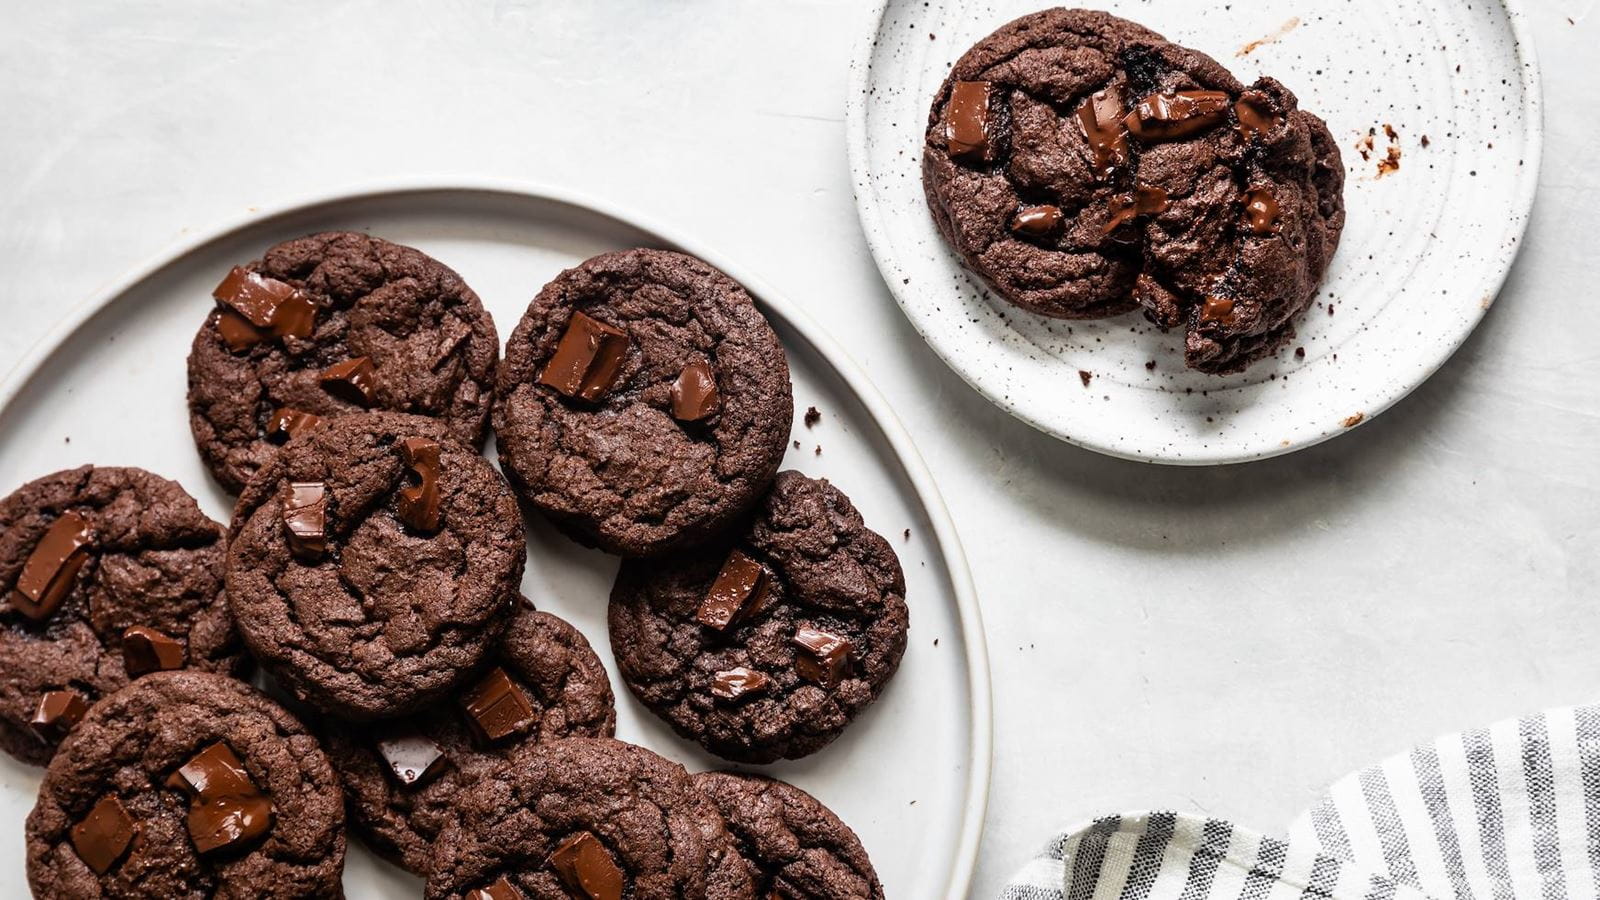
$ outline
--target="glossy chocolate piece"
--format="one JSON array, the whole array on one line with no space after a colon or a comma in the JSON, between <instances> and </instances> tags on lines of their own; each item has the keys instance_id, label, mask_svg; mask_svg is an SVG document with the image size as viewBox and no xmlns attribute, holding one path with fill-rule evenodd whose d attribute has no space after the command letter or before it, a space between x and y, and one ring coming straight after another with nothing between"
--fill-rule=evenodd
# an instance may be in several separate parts
<instances>
[{"instance_id":1,"label":"glossy chocolate piece","mask_svg":"<svg viewBox=\"0 0 1600 900\"><path fill-rule=\"evenodd\" d=\"M282 515L287 543L293 555L304 561L318 561L326 555L326 485L321 482L293 482L282 496Z\"/></svg>"},{"instance_id":2,"label":"glossy chocolate piece","mask_svg":"<svg viewBox=\"0 0 1600 900\"><path fill-rule=\"evenodd\" d=\"M720 631L758 610L767 588L767 574L761 565L740 551L734 550L730 554L697 610L696 619L703 625ZM756 610L746 609L753 606Z\"/></svg>"},{"instance_id":3,"label":"glossy chocolate piece","mask_svg":"<svg viewBox=\"0 0 1600 900\"><path fill-rule=\"evenodd\" d=\"M1217 322L1225 325L1234 322L1234 301L1229 298L1217 296L1207 296L1198 316L1200 322Z\"/></svg>"},{"instance_id":4,"label":"glossy chocolate piece","mask_svg":"<svg viewBox=\"0 0 1600 900\"><path fill-rule=\"evenodd\" d=\"M273 806L249 776L242 762L225 743L217 742L200 751L168 778L167 786L186 792L190 799L187 827L198 852L207 854L222 850L236 850L264 835L273 823Z\"/></svg>"},{"instance_id":5,"label":"glossy chocolate piece","mask_svg":"<svg viewBox=\"0 0 1600 900\"><path fill-rule=\"evenodd\" d=\"M737 700L747 696L759 695L766 692L770 685L770 678L763 673L743 666L716 672L711 685L711 693L718 698L729 700Z\"/></svg>"},{"instance_id":6,"label":"glossy chocolate piece","mask_svg":"<svg viewBox=\"0 0 1600 900\"><path fill-rule=\"evenodd\" d=\"M185 663L186 651L183 643L153 628L146 626L132 626L124 631L122 638L122 652L125 668L129 678L134 679L151 672L181 669Z\"/></svg>"},{"instance_id":7,"label":"glossy chocolate piece","mask_svg":"<svg viewBox=\"0 0 1600 900\"><path fill-rule=\"evenodd\" d=\"M106 874L126 852L136 833L134 822L118 798L108 794L99 800L85 818L71 827L70 836L74 849L86 865L98 875Z\"/></svg>"},{"instance_id":8,"label":"glossy chocolate piece","mask_svg":"<svg viewBox=\"0 0 1600 900\"><path fill-rule=\"evenodd\" d=\"M402 488L397 495L397 512L403 523L414 530L431 534L440 528L441 498L439 476L440 446L436 441L425 438L407 438L399 443L401 456L413 479L412 483Z\"/></svg>"},{"instance_id":9,"label":"glossy chocolate piece","mask_svg":"<svg viewBox=\"0 0 1600 900\"><path fill-rule=\"evenodd\" d=\"M377 741L377 747L388 768L390 775L402 786L409 787L422 783L441 772L448 763L443 750L436 742L424 735L418 733L398 736Z\"/></svg>"},{"instance_id":10,"label":"glossy chocolate piece","mask_svg":"<svg viewBox=\"0 0 1600 900\"><path fill-rule=\"evenodd\" d=\"M320 416L287 407L280 407L274 411L267 424L265 435L268 440L280 444L285 443L317 426L322 420Z\"/></svg>"},{"instance_id":11,"label":"glossy chocolate piece","mask_svg":"<svg viewBox=\"0 0 1600 900\"><path fill-rule=\"evenodd\" d=\"M1258 91L1246 91L1234 105L1235 115L1241 136L1247 141L1269 135L1283 125L1284 119L1272 106L1268 96Z\"/></svg>"},{"instance_id":12,"label":"glossy chocolate piece","mask_svg":"<svg viewBox=\"0 0 1600 900\"><path fill-rule=\"evenodd\" d=\"M525 900L525 895L506 878L503 876L486 887L474 889L465 895L465 900Z\"/></svg>"},{"instance_id":13,"label":"glossy chocolate piece","mask_svg":"<svg viewBox=\"0 0 1600 900\"><path fill-rule=\"evenodd\" d=\"M270 338L292 336L300 338L311 337L315 323L315 304L307 295L287 283L267 277L242 267L234 267L213 292L213 297L224 307L217 321L217 327L232 351L238 352Z\"/></svg>"},{"instance_id":14,"label":"glossy chocolate piece","mask_svg":"<svg viewBox=\"0 0 1600 900\"><path fill-rule=\"evenodd\" d=\"M43 693L29 726L45 743L56 743L75 727L89 709L89 703L81 694L71 690L54 690Z\"/></svg>"},{"instance_id":15,"label":"glossy chocolate piece","mask_svg":"<svg viewBox=\"0 0 1600 900\"><path fill-rule=\"evenodd\" d=\"M565 396L590 402L597 401L611 391L620 372L630 341L626 332L579 312L574 312L550 360L538 377L538 382L553 388Z\"/></svg>"},{"instance_id":16,"label":"glossy chocolate piece","mask_svg":"<svg viewBox=\"0 0 1600 900\"><path fill-rule=\"evenodd\" d=\"M69 593L77 573L87 558L94 536L93 530L86 519L74 512L66 512L57 517L31 552L10 595L11 605L34 622L41 621L53 614Z\"/></svg>"},{"instance_id":17,"label":"glossy chocolate piece","mask_svg":"<svg viewBox=\"0 0 1600 900\"><path fill-rule=\"evenodd\" d=\"M1145 143L1178 140L1193 136L1216 126L1225 120L1232 101L1227 92L1199 90L1153 93L1138 102L1123 121L1130 133Z\"/></svg>"},{"instance_id":18,"label":"glossy chocolate piece","mask_svg":"<svg viewBox=\"0 0 1600 900\"><path fill-rule=\"evenodd\" d=\"M993 136L994 114L994 87L990 82L954 82L945 112L947 151L952 158L976 162L992 162L995 156Z\"/></svg>"},{"instance_id":19,"label":"glossy chocolate piece","mask_svg":"<svg viewBox=\"0 0 1600 900\"><path fill-rule=\"evenodd\" d=\"M1132 194L1121 194L1113 196L1109 203L1111 216L1103 230L1103 234L1108 234L1139 217L1157 215L1169 208L1169 197L1165 190L1156 187L1138 186Z\"/></svg>"},{"instance_id":20,"label":"glossy chocolate piece","mask_svg":"<svg viewBox=\"0 0 1600 900\"><path fill-rule=\"evenodd\" d=\"M1251 233L1258 236L1266 236L1275 234L1281 229L1280 207L1272 191L1265 187L1253 187L1244 194L1243 199L1246 226Z\"/></svg>"},{"instance_id":21,"label":"glossy chocolate piece","mask_svg":"<svg viewBox=\"0 0 1600 900\"><path fill-rule=\"evenodd\" d=\"M621 900L624 888L623 874L610 853L592 833L584 831L567 838L551 853L550 861L562 883L573 897L585 900Z\"/></svg>"},{"instance_id":22,"label":"glossy chocolate piece","mask_svg":"<svg viewBox=\"0 0 1600 900\"><path fill-rule=\"evenodd\" d=\"M704 420L716 412L720 405L720 398L714 372L708 363L702 360L695 360L684 367L671 387L670 394L672 414L679 421L692 422Z\"/></svg>"},{"instance_id":23,"label":"glossy chocolate piece","mask_svg":"<svg viewBox=\"0 0 1600 900\"><path fill-rule=\"evenodd\" d=\"M797 631L791 642L801 651L795 658L795 668L803 677L825 687L835 687L849 671L854 645L848 638L817 628L802 626Z\"/></svg>"},{"instance_id":24,"label":"glossy chocolate piece","mask_svg":"<svg viewBox=\"0 0 1600 900\"><path fill-rule=\"evenodd\" d=\"M503 668L496 667L466 692L461 701L466 712L469 725L479 740L486 744L491 744L519 732L533 721L534 711L527 699Z\"/></svg>"},{"instance_id":25,"label":"glossy chocolate piece","mask_svg":"<svg viewBox=\"0 0 1600 900\"><path fill-rule=\"evenodd\" d=\"M1052 205L1038 205L1021 208L1014 216L1009 227L1014 233L1030 237L1046 237L1056 231L1063 221L1063 213L1059 207Z\"/></svg>"},{"instance_id":26,"label":"glossy chocolate piece","mask_svg":"<svg viewBox=\"0 0 1600 900\"><path fill-rule=\"evenodd\" d=\"M352 358L324 369L320 374L319 380L324 390L337 397L370 409L376 401L377 383L377 370L369 357L361 356Z\"/></svg>"},{"instance_id":27,"label":"glossy chocolate piece","mask_svg":"<svg viewBox=\"0 0 1600 900\"><path fill-rule=\"evenodd\" d=\"M1117 88L1112 87L1095 93L1080 105L1076 117L1081 131L1090 148L1093 158L1093 171L1102 178L1106 178L1128 163L1130 158L1122 94Z\"/></svg>"}]
</instances>

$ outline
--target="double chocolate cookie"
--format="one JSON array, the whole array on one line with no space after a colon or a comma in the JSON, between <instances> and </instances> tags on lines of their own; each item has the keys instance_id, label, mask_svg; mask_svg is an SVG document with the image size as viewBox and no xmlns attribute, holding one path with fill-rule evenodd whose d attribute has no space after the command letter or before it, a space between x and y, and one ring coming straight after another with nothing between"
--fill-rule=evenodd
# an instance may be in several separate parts
<instances>
[{"instance_id":1,"label":"double chocolate cookie","mask_svg":"<svg viewBox=\"0 0 1600 900\"><path fill-rule=\"evenodd\" d=\"M477 447L485 435L499 345L494 325L476 295L455 272L420 251L358 233L329 231L271 246L261 260L231 270L213 292L216 306L196 335L188 362L190 420L194 439L208 467L227 490L237 494L280 444L325 417L371 409L407 412L439 418L455 440Z\"/></svg>"},{"instance_id":2,"label":"double chocolate cookie","mask_svg":"<svg viewBox=\"0 0 1600 900\"><path fill-rule=\"evenodd\" d=\"M830 810L805 791L784 782L758 776L726 772L709 772L694 776L695 786L713 800L734 837L735 848L748 867L758 898L780 897L789 900L882 900L884 893L869 859L856 834Z\"/></svg>"},{"instance_id":3,"label":"double chocolate cookie","mask_svg":"<svg viewBox=\"0 0 1600 900\"><path fill-rule=\"evenodd\" d=\"M452 439L443 421L396 413L378 412L333 418L288 444L261 469L240 497L232 526L226 578L230 607L249 651L289 692L329 713L357 721L401 715L414 711L460 684L491 651L514 607L525 558L524 528L513 494L491 465L471 448Z\"/></svg>"},{"instance_id":4,"label":"double chocolate cookie","mask_svg":"<svg viewBox=\"0 0 1600 900\"><path fill-rule=\"evenodd\" d=\"M288 713L241 681L190 671L154 673L97 703L53 758L25 828L28 878L36 899L213 897L306 900L342 897L340 882L345 853L343 798L335 775L316 740Z\"/></svg>"},{"instance_id":5,"label":"double chocolate cookie","mask_svg":"<svg viewBox=\"0 0 1600 900\"><path fill-rule=\"evenodd\" d=\"M0 748L23 760L42 765L95 700L152 671L189 667L227 674L240 674L246 664L224 600L225 533L222 526L206 517L180 485L139 469L85 466L30 481L0 503Z\"/></svg>"},{"instance_id":6,"label":"double chocolate cookie","mask_svg":"<svg viewBox=\"0 0 1600 900\"><path fill-rule=\"evenodd\" d=\"M562 273L538 294L511 336L500 371L494 424L502 466L520 494L577 541L625 556L653 555L708 539L746 511L769 484L781 460L793 415L788 363L776 336L741 285L698 259L667 251L639 249L604 254Z\"/></svg>"},{"instance_id":7,"label":"double chocolate cookie","mask_svg":"<svg viewBox=\"0 0 1600 900\"><path fill-rule=\"evenodd\" d=\"M567 900L571 898L653 900L687 899L734 900L754 897L749 875L714 804L694 787L685 769L644 748L608 739L574 738L536 745L513 766L505 766L481 779L459 799L459 821L450 824L435 844L426 892L427 900Z\"/></svg>"},{"instance_id":8,"label":"double chocolate cookie","mask_svg":"<svg viewBox=\"0 0 1600 900\"><path fill-rule=\"evenodd\" d=\"M612 647L623 678L638 698L679 733L727 759L756 763L806 756L830 742L877 697L896 670L905 649L908 620L903 572L889 543L868 528L847 497L830 483L789 471L781 473L739 538L666 559L624 561L613 589L609 613Z\"/></svg>"},{"instance_id":9,"label":"double chocolate cookie","mask_svg":"<svg viewBox=\"0 0 1600 900\"><path fill-rule=\"evenodd\" d=\"M553 615L537 611L522 601L487 665L454 695L407 719L365 726L331 722L324 729L329 754L345 785L352 814L367 843L392 860L415 873L426 875L431 844L453 817L459 796L476 780L506 764L518 765L521 752L535 743L569 737L611 737L615 728L614 697L603 665L579 631Z\"/></svg>"},{"instance_id":10,"label":"double chocolate cookie","mask_svg":"<svg viewBox=\"0 0 1600 900\"><path fill-rule=\"evenodd\" d=\"M1031 311L1055 317L1094 318L1141 308L1161 328L1184 327L1187 365L1208 373L1233 373L1274 351L1295 334L1292 320L1308 306L1337 246L1344 225L1343 166L1337 146L1323 120L1299 109L1294 93L1270 77L1247 88L1211 57L1174 44L1142 26L1096 11L1052 9L1022 17L1002 27L962 56L933 100L923 151L923 182L936 224L954 249L1001 296Z\"/></svg>"}]
</instances>

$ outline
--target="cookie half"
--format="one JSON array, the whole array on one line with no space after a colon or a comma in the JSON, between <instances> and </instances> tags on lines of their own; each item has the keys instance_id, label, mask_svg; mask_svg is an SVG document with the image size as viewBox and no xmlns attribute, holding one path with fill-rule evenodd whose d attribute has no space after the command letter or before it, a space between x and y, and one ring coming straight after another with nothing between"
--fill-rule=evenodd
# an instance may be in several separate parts
<instances>
[{"instance_id":1,"label":"cookie half","mask_svg":"<svg viewBox=\"0 0 1600 900\"><path fill-rule=\"evenodd\" d=\"M406 719L374 725L352 725L331 721L323 727L329 755L344 784L351 814L366 843L407 870L426 876L431 843L454 816L460 793L485 774L517 760L528 745L568 737L610 737L615 731L614 698L604 666L579 631L558 617L535 610L524 599L487 663L453 695Z\"/></svg>"},{"instance_id":2,"label":"cookie half","mask_svg":"<svg viewBox=\"0 0 1600 900\"><path fill-rule=\"evenodd\" d=\"M711 900L754 897L748 873L714 804L692 784L684 768L642 747L607 739L573 738L535 745L515 766L506 766L481 779L459 799L460 821L449 825L435 844L426 890L428 900L473 896L510 900L566 900L578 896L665 900L704 898Z\"/></svg>"},{"instance_id":3,"label":"cookie half","mask_svg":"<svg viewBox=\"0 0 1600 900\"><path fill-rule=\"evenodd\" d=\"M732 279L698 259L668 251L639 249L603 254L561 274L538 294L511 336L500 372L494 422L501 464L521 495L576 541L625 556L654 555L705 540L724 529L751 506L769 484L781 461L794 410L785 351L748 293Z\"/></svg>"},{"instance_id":4,"label":"cookie half","mask_svg":"<svg viewBox=\"0 0 1600 900\"><path fill-rule=\"evenodd\" d=\"M1273 352L1294 334L1293 319L1309 305L1340 239L1344 222L1343 166L1336 143L1322 119L1299 109L1295 95L1271 77L1247 87L1214 60L1124 19L1093 11L1055 8L1019 18L982 40L958 60L933 100L923 151L923 182L935 222L956 253L1002 297L1034 313L1065 318L1097 318L1139 307L1160 327L1186 329L1186 364L1205 373L1232 373Z\"/></svg>"},{"instance_id":5,"label":"cookie half","mask_svg":"<svg viewBox=\"0 0 1600 900\"><path fill-rule=\"evenodd\" d=\"M21 760L42 765L93 702L149 672L180 667L237 675L248 668L224 599L225 531L206 516L180 485L140 469L85 466L46 476L26 484L0 502L0 722L0 747Z\"/></svg>"},{"instance_id":6,"label":"cookie half","mask_svg":"<svg viewBox=\"0 0 1600 900\"><path fill-rule=\"evenodd\" d=\"M89 897L244 897L295 900L342 897L340 882L345 856L344 811L338 780L316 740L287 712L241 681L191 671L155 673L100 701L53 758L25 828L28 877L35 899L65 900Z\"/></svg>"},{"instance_id":7,"label":"cookie half","mask_svg":"<svg viewBox=\"0 0 1600 900\"><path fill-rule=\"evenodd\" d=\"M736 538L667 559L624 561L612 591L609 618L612 646L622 677L634 695L684 737L727 759L755 763L807 756L834 740L856 716L876 699L898 667L906 645L908 618L903 571L889 543L867 527L847 497L830 483L787 471L779 474L745 530Z\"/></svg>"},{"instance_id":8,"label":"cookie half","mask_svg":"<svg viewBox=\"0 0 1600 900\"><path fill-rule=\"evenodd\" d=\"M368 413L334 418L285 446L258 474L240 497L231 530L227 577L230 608L249 652L293 695L333 715L362 721L411 713L459 685L486 658L511 616L524 566L526 540L513 493L489 463L469 447L454 440L439 420L394 413Z\"/></svg>"},{"instance_id":9,"label":"cookie half","mask_svg":"<svg viewBox=\"0 0 1600 900\"><path fill-rule=\"evenodd\" d=\"M190 422L196 445L215 478L236 495L283 441L325 417L374 409L438 417L455 440L476 447L485 437L499 347L495 326L475 293L449 268L418 250L359 233L326 232L284 242L269 248L261 259L236 268L224 277L214 292L215 306L195 336L188 362Z\"/></svg>"}]
</instances>

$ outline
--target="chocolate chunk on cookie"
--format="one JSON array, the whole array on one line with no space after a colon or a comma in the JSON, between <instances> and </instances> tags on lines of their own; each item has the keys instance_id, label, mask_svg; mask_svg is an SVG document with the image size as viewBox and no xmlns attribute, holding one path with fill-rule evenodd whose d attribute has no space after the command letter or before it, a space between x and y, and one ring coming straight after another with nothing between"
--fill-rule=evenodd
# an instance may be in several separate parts
<instances>
[{"instance_id":1,"label":"chocolate chunk on cookie","mask_svg":"<svg viewBox=\"0 0 1600 900\"><path fill-rule=\"evenodd\" d=\"M375 412L334 418L288 444L260 470L240 497L232 526L226 578L230 607L248 650L294 695L333 715L361 721L401 715L418 709L458 686L489 653L512 613L526 556L523 525L513 494L491 465L471 448L452 439L444 422L406 414Z\"/></svg>"},{"instance_id":2,"label":"chocolate chunk on cookie","mask_svg":"<svg viewBox=\"0 0 1600 900\"><path fill-rule=\"evenodd\" d=\"M477 297L455 272L420 251L362 234L331 231L284 242L269 248L261 260L231 270L214 291L215 306L195 337L188 362L190 418L194 439L208 468L228 491L238 493L281 443L315 425L319 419L371 408L438 417L456 440L477 447L485 436L499 345L494 324Z\"/></svg>"},{"instance_id":3,"label":"chocolate chunk on cookie","mask_svg":"<svg viewBox=\"0 0 1600 900\"><path fill-rule=\"evenodd\" d=\"M91 703L151 671L188 667L226 674L241 674L247 665L224 599L225 530L207 517L180 485L140 469L85 466L46 476L26 484L0 502L0 742L0 748L24 761L43 765Z\"/></svg>"},{"instance_id":4,"label":"chocolate chunk on cookie","mask_svg":"<svg viewBox=\"0 0 1600 900\"><path fill-rule=\"evenodd\" d=\"M28 878L36 899L177 897L338 898L345 851L343 800L337 778L317 742L292 716L251 687L233 679L191 670L150 674L96 704L52 760L25 828Z\"/></svg>"},{"instance_id":5,"label":"chocolate chunk on cookie","mask_svg":"<svg viewBox=\"0 0 1600 900\"><path fill-rule=\"evenodd\" d=\"M1246 87L1211 57L1174 44L1142 26L1097 11L1053 9L1018 18L981 41L959 59L933 101L923 151L923 183L936 225L966 264L1002 297L1030 311L1059 318L1096 318L1140 307L1161 328L1185 328L1187 365L1210 374L1238 371L1275 350L1294 335L1293 319L1309 305L1339 241L1344 223L1343 166L1336 144L1322 119L1299 109L1295 95L1271 77Z\"/></svg>"},{"instance_id":6,"label":"chocolate chunk on cookie","mask_svg":"<svg viewBox=\"0 0 1600 900\"><path fill-rule=\"evenodd\" d=\"M741 285L698 259L667 251L640 249L603 254L561 274L538 294L510 338L499 377L494 422L501 464L520 494L575 540L626 556L652 555L705 540L727 527L753 504L778 470L793 414L788 365L778 338Z\"/></svg>"},{"instance_id":7,"label":"chocolate chunk on cookie","mask_svg":"<svg viewBox=\"0 0 1600 900\"><path fill-rule=\"evenodd\" d=\"M612 591L609 618L612 646L623 679L638 698L679 733L727 759L756 763L806 756L829 743L877 697L896 670L905 649L908 620L903 572L889 543L867 527L847 497L830 483L789 471L781 473L740 536L666 559L624 561Z\"/></svg>"},{"instance_id":8,"label":"chocolate chunk on cookie","mask_svg":"<svg viewBox=\"0 0 1600 900\"><path fill-rule=\"evenodd\" d=\"M856 834L824 805L805 791L784 782L759 776L727 772L711 772L693 775L695 786L712 799L723 816L740 855L748 867L758 898L775 896L796 900L882 900L884 893L871 863Z\"/></svg>"},{"instance_id":9,"label":"chocolate chunk on cookie","mask_svg":"<svg viewBox=\"0 0 1600 900\"><path fill-rule=\"evenodd\" d=\"M484 776L459 798L459 819L449 824L434 845L426 892L428 900L451 900L464 896L533 900L706 898L712 900L754 897L748 873L716 808L692 783L683 768L641 747L603 738L571 738L534 745L517 763Z\"/></svg>"},{"instance_id":10,"label":"chocolate chunk on cookie","mask_svg":"<svg viewBox=\"0 0 1600 900\"><path fill-rule=\"evenodd\" d=\"M604 667L580 632L564 621L523 601L484 667L455 692L412 717L373 725L354 725L330 721L323 729L330 757L343 780L354 821L368 845L414 873L426 875L430 845L454 815L457 799L474 781L510 762L515 765L522 751L536 743L568 737L611 737L615 728L614 698ZM514 694L497 693L502 683ZM509 727L494 726L496 716ZM481 722L487 711L491 725Z\"/></svg>"}]
</instances>

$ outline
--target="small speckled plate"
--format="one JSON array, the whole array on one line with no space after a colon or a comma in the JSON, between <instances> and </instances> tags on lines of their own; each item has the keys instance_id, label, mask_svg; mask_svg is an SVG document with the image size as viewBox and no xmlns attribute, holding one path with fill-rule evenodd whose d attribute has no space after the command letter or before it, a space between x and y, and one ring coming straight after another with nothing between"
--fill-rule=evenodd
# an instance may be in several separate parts
<instances>
[{"instance_id":1,"label":"small speckled plate","mask_svg":"<svg viewBox=\"0 0 1600 900\"><path fill-rule=\"evenodd\" d=\"M1277 355L1236 376L1207 376L1184 369L1181 333L1162 333L1136 313L1100 321L1070 322L1031 315L992 295L944 243L928 213L920 178L921 145L931 98L955 60L971 45L1015 17L1046 7L1035 0L885 0L854 59L847 113L848 145L858 212L872 253L892 293L928 344L974 388L1023 421L1074 444L1110 455L1166 464L1213 465L1261 459L1309 446L1368 422L1428 378L1468 336L1495 299L1520 245L1533 200L1541 158L1542 122L1538 66L1525 18L1514 0L1356 0L1332 5L1281 0L1199 5L1187 0L1118 0L1096 5L1218 59L1246 83L1271 73L1297 93L1302 107L1326 118L1345 156L1349 222L1319 297L1297 323L1298 337Z\"/></svg>"}]
</instances>

